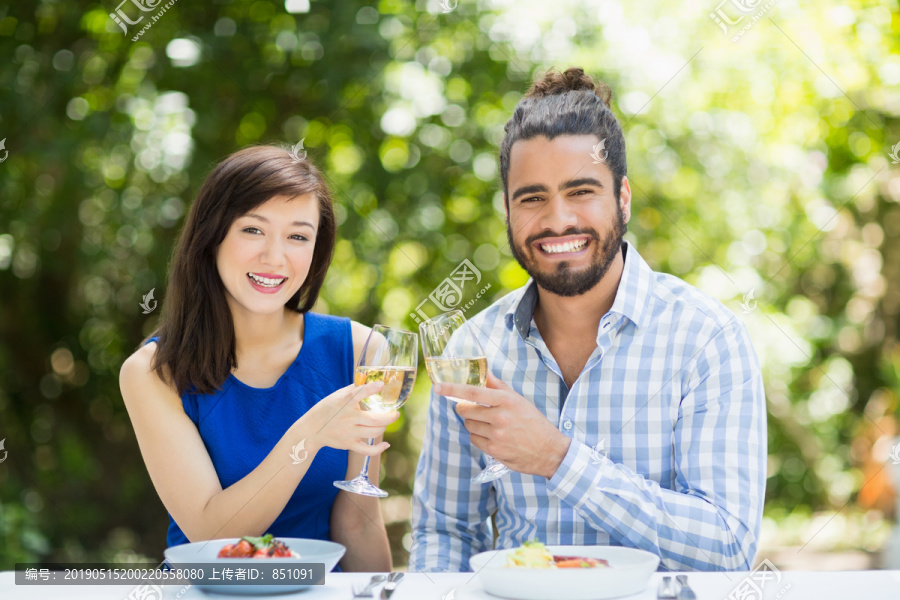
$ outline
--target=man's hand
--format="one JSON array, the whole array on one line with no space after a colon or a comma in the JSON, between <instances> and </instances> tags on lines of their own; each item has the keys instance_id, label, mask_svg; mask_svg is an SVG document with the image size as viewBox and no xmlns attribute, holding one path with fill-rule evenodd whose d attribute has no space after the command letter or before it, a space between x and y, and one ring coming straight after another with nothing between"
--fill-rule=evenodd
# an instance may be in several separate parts
<instances>
[{"instance_id":1,"label":"man's hand","mask_svg":"<svg viewBox=\"0 0 900 600\"><path fill-rule=\"evenodd\" d=\"M558 469L568 450L571 440L563 434L528 400L514 391L488 371L486 388L468 385L443 383L434 386L434 391L440 395L463 399L468 402L457 403L456 411L461 416L475 446L512 469L521 473L543 476L549 480Z\"/></svg>"}]
</instances>

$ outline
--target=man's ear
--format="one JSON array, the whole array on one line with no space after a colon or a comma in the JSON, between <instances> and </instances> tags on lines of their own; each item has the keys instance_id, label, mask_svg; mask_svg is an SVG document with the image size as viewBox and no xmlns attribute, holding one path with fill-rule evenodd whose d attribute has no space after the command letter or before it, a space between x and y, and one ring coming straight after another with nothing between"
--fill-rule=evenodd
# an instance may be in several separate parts
<instances>
[{"instance_id":1,"label":"man's ear","mask_svg":"<svg viewBox=\"0 0 900 600\"><path fill-rule=\"evenodd\" d=\"M506 218L506 222L509 223L509 212L508 197L506 192L504 190L503 197L504 202L503 202L505 218Z\"/></svg>"},{"instance_id":2,"label":"man's ear","mask_svg":"<svg viewBox=\"0 0 900 600\"><path fill-rule=\"evenodd\" d=\"M631 217L631 200L632 194L627 176L623 176L620 191L619 203L623 213L625 222L628 223Z\"/></svg>"}]
</instances>

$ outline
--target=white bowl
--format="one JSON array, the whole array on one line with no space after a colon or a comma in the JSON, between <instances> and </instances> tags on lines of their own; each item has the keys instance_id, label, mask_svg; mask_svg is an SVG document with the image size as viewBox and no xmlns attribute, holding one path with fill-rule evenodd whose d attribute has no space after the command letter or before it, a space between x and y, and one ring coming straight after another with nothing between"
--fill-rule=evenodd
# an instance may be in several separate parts
<instances>
[{"instance_id":1,"label":"white bowl","mask_svg":"<svg viewBox=\"0 0 900 600\"><path fill-rule=\"evenodd\" d=\"M639 593L646 588L660 561L657 555L638 549L613 546L551 546L547 549L554 555L579 556L608 560L609 568L584 568L544 569L513 567L506 567L507 555L513 550L496 550L479 553L470 558L470 566L481 581L485 591L496 596L518 600L590 600L614 598Z\"/></svg>"},{"instance_id":2,"label":"white bowl","mask_svg":"<svg viewBox=\"0 0 900 600\"><path fill-rule=\"evenodd\" d=\"M227 544L237 543L241 538L220 539L186 544L167 548L164 552L165 559L173 567L193 563L212 563L218 568L231 566L237 561L245 562L257 560L261 562L283 564L287 567L301 563L324 563L326 576L335 567L347 549L340 544L328 541L298 538L279 538L290 550L299 554L299 558L238 559L217 557L218 552ZM223 594L241 594L264 595L301 591L309 588L310 584L293 583L282 585L263 585L251 583L236 583L228 585L217 585L205 584L201 581L191 581L193 585L203 590Z\"/></svg>"}]
</instances>

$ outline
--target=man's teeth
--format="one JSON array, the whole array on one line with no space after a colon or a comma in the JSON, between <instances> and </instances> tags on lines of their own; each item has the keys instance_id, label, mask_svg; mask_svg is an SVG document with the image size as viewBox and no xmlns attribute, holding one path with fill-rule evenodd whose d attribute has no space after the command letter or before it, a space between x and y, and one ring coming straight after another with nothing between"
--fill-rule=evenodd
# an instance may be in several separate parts
<instances>
[{"instance_id":1,"label":"man's teeth","mask_svg":"<svg viewBox=\"0 0 900 600\"><path fill-rule=\"evenodd\" d=\"M578 251L586 245L588 240L583 239L578 241L568 242L560 244L541 244L541 247L544 252L551 253L557 253Z\"/></svg>"},{"instance_id":2,"label":"man's teeth","mask_svg":"<svg viewBox=\"0 0 900 600\"><path fill-rule=\"evenodd\" d=\"M271 279L260 276L252 273L248 273L249 278L259 285L266 287L276 287L284 282L286 278L276 279Z\"/></svg>"}]
</instances>

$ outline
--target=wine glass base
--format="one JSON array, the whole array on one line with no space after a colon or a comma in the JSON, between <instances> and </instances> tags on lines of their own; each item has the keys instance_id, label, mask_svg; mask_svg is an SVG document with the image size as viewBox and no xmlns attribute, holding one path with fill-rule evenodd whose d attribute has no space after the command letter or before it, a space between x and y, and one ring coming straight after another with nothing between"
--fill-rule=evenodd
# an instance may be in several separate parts
<instances>
[{"instance_id":1,"label":"wine glass base","mask_svg":"<svg viewBox=\"0 0 900 600\"><path fill-rule=\"evenodd\" d=\"M502 477L508 473L511 470L500 461L490 464L478 474L471 478L471 483L485 483L493 481Z\"/></svg>"},{"instance_id":2,"label":"wine glass base","mask_svg":"<svg viewBox=\"0 0 900 600\"><path fill-rule=\"evenodd\" d=\"M361 495L380 498L387 497L389 494L385 491L372 484L366 476L358 476L352 480L346 481L337 481L333 482L334 486L342 490Z\"/></svg>"}]
</instances>

